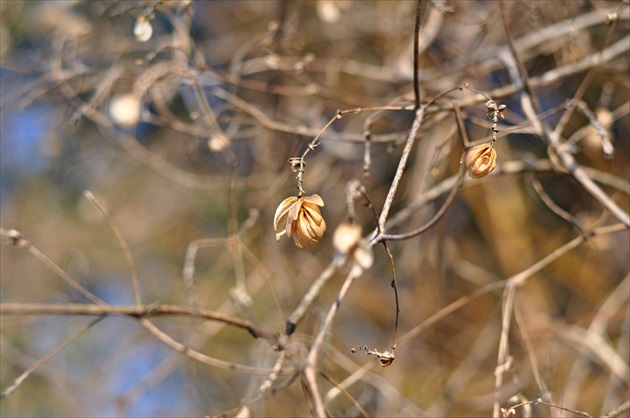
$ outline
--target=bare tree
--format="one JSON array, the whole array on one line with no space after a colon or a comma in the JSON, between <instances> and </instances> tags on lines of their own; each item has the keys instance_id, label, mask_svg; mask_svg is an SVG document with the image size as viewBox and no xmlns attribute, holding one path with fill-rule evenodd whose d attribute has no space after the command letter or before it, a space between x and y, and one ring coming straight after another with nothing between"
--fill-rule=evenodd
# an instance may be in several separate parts
<instances>
[{"instance_id":1,"label":"bare tree","mask_svg":"<svg viewBox=\"0 0 630 418\"><path fill-rule=\"evenodd\" d=\"M630 409L629 219L630 196L629 1L242 1L141 0L135 1L1 1L2 203L0 411L3 416L523 416L625 416Z\"/></svg>"}]
</instances>

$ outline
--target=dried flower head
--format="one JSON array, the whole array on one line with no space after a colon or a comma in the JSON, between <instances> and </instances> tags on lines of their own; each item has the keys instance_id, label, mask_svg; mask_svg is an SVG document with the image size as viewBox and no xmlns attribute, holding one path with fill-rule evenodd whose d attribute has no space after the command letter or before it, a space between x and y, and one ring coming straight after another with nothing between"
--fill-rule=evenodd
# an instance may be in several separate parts
<instances>
[{"instance_id":1,"label":"dried flower head","mask_svg":"<svg viewBox=\"0 0 630 418\"><path fill-rule=\"evenodd\" d=\"M396 347L395 344L392 348L392 351L388 351L380 352L377 349L371 350L366 346L362 347L353 347L351 350L352 353L356 353L358 351L366 351L366 355L373 355L377 356L379 360L379 364L383 367L387 367L391 365L395 359L395 355L393 351Z\"/></svg>"},{"instance_id":2,"label":"dried flower head","mask_svg":"<svg viewBox=\"0 0 630 418\"><path fill-rule=\"evenodd\" d=\"M274 228L276 232L276 238L279 242L280 237L286 233L290 238L292 235L295 243L299 248L311 248L315 246L326 230L326 224L322 216L319 207L324 207L324 201L319 195L315 195L298 197L292 196L286 199L280 204L276 210L274 218Z\"/></svg>"},{"instance_id":3,"label":"dried flower head","mask_svg":"<svg viewBox=\"0 0 630 418\"><path fill-rule=\"evenodd\" d=\"M497 155L493 146L489 143L484 143L468 150L465 156L465 165L471 178L481 178L492 172L495 168Z\"/></svg>"}]
</instances>

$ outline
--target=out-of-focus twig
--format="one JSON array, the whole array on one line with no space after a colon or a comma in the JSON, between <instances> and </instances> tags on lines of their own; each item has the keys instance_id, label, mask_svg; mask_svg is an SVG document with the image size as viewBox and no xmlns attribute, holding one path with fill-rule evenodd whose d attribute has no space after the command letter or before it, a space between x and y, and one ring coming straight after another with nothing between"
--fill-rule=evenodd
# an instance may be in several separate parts
<instances>
[{"instance_id":1,"label":"out-of-focus twig","mask_svg":"<svg viewBox=\"0 0 630 418\"><path fill-rule=\"evenodd\" d=\"M415 110L419 110L421 100L418 76L419 70L419 39L421 19L421 10L422 2L421 0L417 0L416 4L415 23L414 35L413 52L413 82L414 96Z\"/></svg>"},{"instance_id":2,"label":"out-of-focus twig","mask_svg":"<svg viewBox=\"0 0 630 418\"><path fill-rule=\"evenodd\" d=\"M557 155L564 168L594 197L616 218L630 229L630 216L608 195L596 184L580 166L570 152L561 145L559 128L554 130L549 127L545 120L540 122L541 130L540 134L544 137L555 155ZM524 92L522 96L524 112L528 113L531 119L536 120L529 110L539 114L542 113L541 107L535 94L533 87L529 81L529 77L526 69L515 46L505 9L504 0L499 2L502 19L511 55L516 64Z\"/></svg>"},{"instance_id":3,"label":"out-of-focus twig","mask_svg":"<svg viewBox=\"0 0 630 418\"><path fill-rule=\"evenodd\" d=\"M106 317L103 315L91 321L81 329L78 331L52 350L43 356L17 378L15 380L13 384L0 393L0 399L10 396L27 378L43 364L52 357L64 348L66 347L82 335L103 319ZM0 306L0 312L2 312L2 308Z\"/></svg>"},{"instance_id":4,"label":"out-of-focus twig","mask_svg":"<svg viewBox=\"0 0 630 418\"><path fill-rule=\"evenodd\" d=\"M255 338L263 338L272 341L276 338L266 331L245 320L219 312L204 310L197 311L193 308L166 304L153 304L137 306L94 305L88 304L40 304L18 303L1 303L0 308L0 313L7 315L76 315L89 316L112 315L122 315L137 318L145 318L169 316L179 316L192 317L196 315L205 320L216 321L248 331Z\"/></svg>"},{"instance_id":5,"label":"out-of-focus twig","mask_svg":"<svg viewBox=\"0 0 630 418\"><path fill-rule=\"evenodd\" d=\"M322 417L328 416L325 408L321 394L319 390L316 378L317 376L317 362L322 345L326 336L330 330L334 319L339 309L342 300L353 282L357 277L356 275L360 273L360 269L352 269L343 284L336 299L330 308L318 333L311 347L306 361L306 365L303 372L311 394L317 416Z\"/></svg>"},{"instance_id":6,"label":"out-of-focus twig","mask_svg":"<svg viewBox=\"0 0 630 418\"><path fill-rule=\"evenodd\" d=\"M141 305L141 294L137 268L132 256L129 246L120 229L106 209L104 205L101 204L91 191L87 190L83 194L93 206L103 215L116 237L123 251L130 270L134 301L136 305Z\"/></svg>"},{"instance_id":7,"label":"out-of-focus twig","mask_svg":"<svg viewBox=\"0 0 630 418\"><path fill-rule=\"evenodd\" d=\"M14 229L6 230L0 228L0 235L6 238L10 244L19 249L25 249L52 271L56 273L61 278L71 287L87 299L98 305L106 305L105 302L86 289L47 256L39 250L18 231Z\"/></svg>"},{"instance_id":8,"label":"out-of-focus twig","mask_svg":"<svg viewBox=\"0 0 630 418\"><path fill-rule=\"evenodd\" d=\"M497 362L497 367L495 371L495 400L493 416L496 418L500 417L500 402L501 390L503 383L503 375L510 369L509 342L509 332L514 309L514 303L517 288L522 286L527 282L528 278L560 257L585 242L587 238L580 235L549 254L526 269L511 277L507 280L502 300L502 328L499 346ZM616 224L611 226L601 227L593 230L589 235L593 236L610 234L623 231L627 228L622 224Z\"/></svg>"}]
</instances>

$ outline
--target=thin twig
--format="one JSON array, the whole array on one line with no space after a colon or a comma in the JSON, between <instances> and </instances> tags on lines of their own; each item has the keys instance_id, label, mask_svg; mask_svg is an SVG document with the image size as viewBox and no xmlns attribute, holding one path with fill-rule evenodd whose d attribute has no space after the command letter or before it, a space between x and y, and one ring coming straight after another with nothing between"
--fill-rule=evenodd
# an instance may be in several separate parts
<instances>
[{"instance_id":1,"label":"thin twig","mask_svg":"<svg viewBox=\"0 0 630 418\"><path fill-rule=\"evenodd\" d=\"M416 4L415 23L414 32L413 55L414 70L413 79L414 96L415 110L419 110L421 100L418 76L419 78L419 37L421 18L421 0L417 0Z\"/></svg>"},{"instance_id":2,"label":"thin twig","mask_svg":"<svg viewBox=\"0 0 630 418\"><path fill-rule=\"evenodd\" d=\"M299 377L299 373L292 373L289 377L272 388L252 399L246 401L238 407L228 410L221 412L223 413L208 415L209 416L230 416L234 415L237 417L246 417L250 415L246 415L249 411L249 406L260 402L268 399L274 396L283 389L284 389L292 385L295 380ZM243 412L243 415L238 415L239 412Z\"/></svg>"},{"instance_id":3,"label":"thin twig","mask_svg":"<svg viewBox=\"0 0 630 418\"><path fill-rule=\"evenodd\" d=\"M333 260L320 274L303 297L298 306L289 317L286 324L285 334L289 336L294 332L301 319L315 299L318 296L321 289L334 275L338 269L339 263Z\"/></svg>"},{"instance_id":4,"label":"thin twig","mask_svg":"<svg viewBox=\"0 0 630 418\"><path fill-rule=\"evenodd\" d=\"M616 312L624 306L630 297L630 274L627 274L625 277L600 306L595 317L594 317L589 326L587 332L597 335L604 335L609 324ZM572 408L577 402L580 396L580 389L591 363L591 357L583 353L572 365L567 376L567 382L563 390L563 404L568 407ZM615 378L616 383L619 380Z\"/></svg>"},{"instance_id":5,"label":"thin twig","mask_svg":"<svg viewBox=\"0 0 630 418\"><path fill-rule=\"evenodd\" d=\"M416 115L410 131L402 154L400 158L396 173L393 179L384 203L378 223L378 227L381 231L385 231L385 226L394 197L396 193L410 154L414 144L416 136L424 118L426 107L422 106L416 111Z\"/></svg>"},{"instance_id":6,"label":"thin twig","mask_svg":"<svg viewBox=\"0 0 630 418\"><path fill-rule=\"evenodd\" d=\"M0 393L0 399L10 396L33 372L52 357L78 338L103 319L106 317L103 315L91 321L86 325L59 345L36 361L33 365L26 370L19 376L15 380L13 384ZM0 313L2 309L0 306Z\"/></svg>"},{"instance_id":7,"label":"thin twig","mask_svg":"<svg viewBox=\"0 0 630 418\"><path fill-rule=\"evenodd\" d=\"M9 315L74 315L95 316L116 314L137 318L145 318L169 316L199 317L206 320L221 322L247 331L255 338L263 338L273 342L276 338L267 331L259 328L250 322L236 317L219 312L206 310L195 310L194 308L175 305L161 304L153 304L137 306L127 306L80 304L67 303L63 304L2 303L0 304L0 314Z\"/></svg>"},{"instance_id":8,"label":"thin twig","mask_svg":"<svg viewBox=\"0 0 630 418\"><path fill-rule=\"evenodd\" d=\"M532 184L533 188L544 203L551 211L573 225L582 235L586 237L587 233L585 229L576 217L562 208L548 195L540 181L531 172L527 174L528 184Z\"/></svg>"},{"instance_id":9,"label":"thin twig","mask_svg":"<svg viewBox=\"0 0 630 418\"><path fill-rule=\"evenodd\" d=\"M346 396L363 417L369 417L369 414L355 398L337 382L325 373L320 371L319 373L321 376L332 384L342 393Z\"/></svg>"},{"instance_id":10,"label":"thin twig","mask_svg":"<svg viewBox=\"0 0 630 418\"><path fill-rule=\"evenodd\" d=\"M495 399L493 413L494 418L500 418L500 401L501 389L503 382L503 374L509 369L508 346L509 331L513 312L514 301L516 294L516 289L526 283L527 279L558 258L581 245L586 239L584 236L580 235L562 246L546 256L526 269L508 279L504 291L502 313L502 330L500 338L497 362L497 367L495 371ZM623 231L625 228L623 224L616 224L611 226L598 228L590 232L592 236Z\"/></svg>"},{"instance_id":11,"label":"thin twig","mask_svg":"<svg viewBox=\"0 0 630 418\"><path fill-rule=\"evenodd\" d=\"M129 246L120 229L114 220L102 204L98 200L91 191L85 189L84 195L88 200L102 215L115 235L122 249L130 271L130 275L132 286L134 299L134 303L137 305L142 305L140 287L137 268L132 256Z\"/></svg>"},{"instance_id":12,"label":"thin twig","mask_svg":"<svg viewBox=\"0 0 630 418\"><path fill-rule=\"evenodd\" d=\"M337 110L336 114L330 119L316 136L308 143L307 147L301 156L292 158L288 161L291 165L296 167L298 173L296 177L297 179L298 197L301 197L305 192L303 186L303 176L305 172L306 157L310 151L313 151L320 145L322 137L329 127L337 120L342 119L343 116L349 114L355 114L367 111L378 111L391 110L395 111L404 110L398 106L383 106L381 107L356 108L343 110Z\"/></svg>"},{"instance_id":13,"label":"thin twig","mask_svg":"<svg viewBox=\"0 0 630 418\"><path fill-rule=\"evenodd\" d=\"M531 405L539 405L537 404L545 405L551 408L561 410L589 418L593 418L591 415L585 412L572 409L546 402L539 398L535 400L523 402L512 406L506 409L501 407L501 412L508 412L502 415L512 417L515 413L517 408L521 408L528 407Z\"/></svg>"},{"instance_id":14,"label":"thin twig","mask_svg":"<svg viewBox=\"0 0 630 418\"><path fill-rule=\"evenodd\" d=\"M191 359L203 364L227 370L237 371L242 373L261 374L268 374L273 370L266 368L262 368L239 364L218 359L209 356L191 348L177 341L169 335L160 329L146 318L139 318L139 324L148 331L161 342L171 349ZM285 371L290 372L290 370Z\"/></svg>"},{"instance_id":15,"label":"thin twig","mask_svg":"<svg viewBox=\"0 0 630 418\"><path fill-rule=\"evenodd\" d=\"M396 349L396 338L398 327L400 310L397 281L397 277L394 258L388 246L386 241L381 241L384 247L388 256L392 272L392 277L391 286L394 290L395 308L395 319L394 328L392 334L392 342L391 346L392 352ZM365 200L365 204L372 212L372 214L377 225L377 233L380 234L380 229L378 229L378 215L374 206L369 196L366 192L363 186L359 190Z\"/></svg>"},{"instance_id":16,"label":"thin twig","mask_svg":"<svg viewBox=\"0 0 630 418\"><path fill-rule=\"evenodd\" d=\"M593 66L591 66L573 96L571 102L576 103L580 102L601 64L599 59ZM568 123L572 115L575 108L574 106L570 106L564 114L563 114L554 131L557 135L561 135ZM614 20L609 26L601 49L599 53L601 55L610 42L618 23Z\"/></svg>"},{"instance_id":17,"label":"thin twig","mask_svg":"<svg viewBox=\"0 0 630 418\"><path fill-rule=\"evenodd\" d=\"M539 390L543 397L552 403L551 394L541 374L538 358L525 323L524 315L521 311L520 307L517 305L514 311L514 317L527 352L532 372Z\"/></svg>"},{"instance_id":18,"label":"thin twig","mask_svg":"<svg viewBox=\"0 0 630 418\"><path fill-rule=\"evenodd\" d=\"M444 91L435 96L427 103L419 108L416 113L411 129L408 134L404 149L400 158L396 172L389 189L378 222L379 234L386 233L386 224L393 201L397 191L409 157L413 148L419 130L423 122L427 109L439 99L454 91L463 89L465 86L459 86Z\"/></svg>"},{"instance_id":19,"label":"thin twig","mask_svg":"<svg viewBox=\"0 0 630 418\"><path fill-rule=\"evenodd\" d=\"M380 234L374 239L377 241L396 241L409 239L417 236L425 232L434 226L445 214L453 202L462 184L466 170L465 166L462 164L459 171L455 184L446 200L440 209L427 223L420 227L407 233L397 234Z\"/></svg>"},{"instance_id":20,"label":"thin twig","mask_svg":"<svg viewBox=\"0 0 630 418\"><path fill-rule=\"evenodd\" d=\"M20 232L14 229L8 230L0 229L0 235L6 237L13 246L20 249L25 249L52 271L65 281L68 285L85 297L85 298L98 305L106 305L106 303L102 300L86 289L47 256L30 243Z\"/></svg>"},{"instance_id":21,"label":"thin twig","mask_svg":"<svg viewBox=\"0 0 630 418\"><path fill-rule=\"evenodd\" d=\"M392 334L392 342L391 347L393 352L396 348L396 337L398 328L400 308L399 307L399 302L396 271L394 259L393 255L390 250L388 246L386 241L383 241L383 245L387 253L390 264L392 271L392 277L391 286L394 290L395 308L395 319L394 328Z\"/></svg>"},{"instance_id":22,"label":"thin twig","mask_svg":"<svg viewBox=\"0 0 630 418\"><path fill-rule=\"evenodd\" d=\"M612 418L617 417L622 413L627 411L630 410L630 400L627 400L621 405L617 408L610 412L601 418Z\"/></svg>"},{"instance_id":23,"label":"thin twig","mask_svg":"<svg viewBox=\"0 0 630 418\"><path fill-rule=\"evenodd\" d=\"M315 339L308 354L305 367L304 372L314 403L316 415L324 418L327 414L321 394L319 393L318 386L316 379L317 361L322 344L332 325L332 323L339 309L341 302L360 270L356 269L352 269L343 284L336 299L330 308L320 330Z\"/></svg>"},{"instance_id":24,"label":"thin twig","mask_svg":"<svg viewBox=\"0 0 630 418\"><path fill-rule=\"evenodd\" d=\"M586 173L579 165L571 153L560 145L560 132L549 127L545 120L540 121L541 129L541 133L555 153L566 170L571 173L578 182L607 209L611 212L612 215L629 228L630 228L630 216L613 201ZM541 107L531 84L524 64L520 58L512 37L507 16L505 9L504 0L499 0L499 6L509 48L518 70L518 74L522 82L524 93L522 97L526 100L523 107L526 113L529 107L537 114L542 113ZM603 50L599 53L603 55Z\"/></svg>"}]
</instances>

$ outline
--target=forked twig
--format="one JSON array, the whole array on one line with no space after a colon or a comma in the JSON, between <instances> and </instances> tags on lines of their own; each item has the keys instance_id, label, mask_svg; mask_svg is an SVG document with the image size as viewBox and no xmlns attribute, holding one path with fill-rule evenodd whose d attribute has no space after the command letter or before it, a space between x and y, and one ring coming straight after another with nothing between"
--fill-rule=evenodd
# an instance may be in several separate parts
<instances>
[{"instance_id":1,"label":"forked twig","mask_svg":"<svg viewBox=\"0 0 630 418\"><path fill-rule=\"evenodd\" d=\"M509 350L508 352L509 333L513 312L514 301L516 296L516 289L526 283L527 279L540 270L563 255L576 248L586 241L585 237L580 235L562 246L521 272L507 279L502 300L502 326L497 361L497 367L495 371L495 399L493 413L494 418L500 418L500 404L501 390L503 383L503 375L510 367ZM597 228L591 232L591 236L620 232L626 229L623 224L616 224L611 226Z\"/></svg>"},{"instance_id":2,"label":"forked twig","mask_svg":"<svg viewBox=\"0 0 630 418\"><path fill-rule=\"evenodd\" d=\"M589 418L593 418L591 415L585 412L567 408L552 403L546 402L539 398L535 400L531 401L523 402L508 408L501 408L501 418L512 418L516 413L516 409L525 407L531 405L545 405L550 408L562 410L568 412Z\"/></svg>"},{"instance_id":3,"label":"forked twig","mask_svg":"<svg viewBox=\"0 0 630 418\"><path fill-rule=\"evenodd\" d=\"M426 223L422 226L406 233L396 234L379 234L375 239L377 242L382 241L395 241L404 240L416 237L425 232L437 224L438 221L446 214L459 190L463 182L466 171L464 165L461 165L455 184L446 200L437 213Z\"/></svg>"},{"instance_id":4,"label":"forked twig","mask_svg":"<svg viewBox=\"0 0 630 418\"><path fill-rule=\"evenodd\" d=\"M570 152L561 146L560 137L561 133L559 128L554 130L549 127L545 120L542 120L540 124L541 130L540 134L545 138L550 147L557 156L565 169L573 175L575 179L616 218L630 229L630 216L599 187L587 174L580 166ZM542 110L529 79L527 71L519 55L512 37L504 3L505 0L500 0L499 6L508 44L512 57L516 64L518 75L521 79L524 92L522 99L524 100L523 107L525 112L534 112L540 114Z\"/></svg>"}]
</instances>

